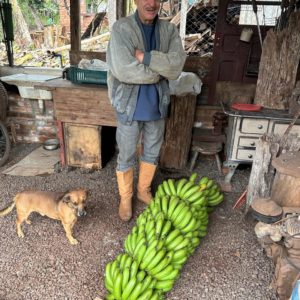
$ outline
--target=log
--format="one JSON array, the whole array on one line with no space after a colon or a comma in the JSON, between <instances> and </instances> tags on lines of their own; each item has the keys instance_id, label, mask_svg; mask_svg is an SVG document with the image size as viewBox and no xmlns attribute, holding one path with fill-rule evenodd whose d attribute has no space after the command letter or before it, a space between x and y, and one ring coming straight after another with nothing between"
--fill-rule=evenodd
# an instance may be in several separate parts
<instances>
[{"instance_id":1,"label":"log","mask_svg":"<svg viewBox=\"0 0 300 300\"><path fill-rule=\"evenodd\" d=\"M90 43L92 43L96 41L100 41L102 40L104 41L108 39L110 35L110 32L108 32L103 34L102 34L98 36L87 39L85 39L81 41L81 45L86 45ZM51 49L51 53L52 51L56 52L60 52L62 51L71 49L71 44L60 47L56 47L58 48Z\"/></svg>"},{"instance_id":2,"label":"log","mask_svg":"<svg viewBox=\"0 0 300 300\"><path fill-rule=\"evenodd\" d=\"M271 199L276 202L279 206L284 207L299 207L300 205L300 152L288 152L283 154L279 157L274 159L272 163L273 167L276 168L276 173L272 189L271 195Z\"/></svg>"},{"instance_id":3,"label":"log","mask_svg":"<svg viewBox=\"0 0 300 300\"><path fill-rule=\"evenodd\" d=\"M288 109L288 103L287 98L289 98L291 94L295 84L298 66L300 58L300 11L291 14L288 27L280 32L277 32L272 29L268 31L267 35L264 41L261 58L255 98L254 102L267 108L276 109Z\"/></svg>"},{"instance_id":4,"label":"log","mask_svg":"<svg viewBox=\"0 0 300 300\"><path fill-rule=\"evenodd\" d=\"M246 208L246 212L247 212L253 200L257 198L269 198L271 195L271 190L273 185L275 173L275 169L272 165L272 160L276 158L280 150L282 142L282 136L275 134L266 134L261 137L257 143L255 155L252 166L247 193ZM287 138L286 142L282 151L284 152L293 151L299 151L300 147L300 137L297 136L297 134L290 134Z\"/></svg>"}]
</instances>

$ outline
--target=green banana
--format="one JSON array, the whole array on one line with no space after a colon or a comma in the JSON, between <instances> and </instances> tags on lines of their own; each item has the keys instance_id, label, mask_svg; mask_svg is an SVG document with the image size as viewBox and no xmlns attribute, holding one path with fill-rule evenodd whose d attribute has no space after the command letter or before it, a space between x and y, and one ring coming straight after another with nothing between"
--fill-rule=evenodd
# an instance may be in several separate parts
<instances>
[{"instance_id":1,"label":"green banana","mask_svg":"<svg viewBox=\"0 0 300 300\"><path fill-rule=\"evenodd\" d=\"M178 197L171 197L169 204L168 210L167 214L169 219L179 203L180 203L180 201Z\"/></svg>"},{"instance_id":2,"label":"green banana","mask_svg":"<svg viewBox=\"0 0 300 300\"><path fill-rule=\"evenodd\" d=\"M135 257L137 256L137 254L142 246L142 245L146 245L146 238L143 237L138 243L132 254L134 258Z\"/></svg>"},{"instance_id":3,"label":"green banana","mask_svg":"<svg viewBox=\"0 0 300 300\"><path fill-rule=\"evenodd\" d=\"M115 259L112 263L110 270L110 277L113 283L115 280L115 275L116 275L118 271L117 268L118 270L118 265L116 260Z\"/></svg>"},{"instance_id":4,"label":"green banana","mask_svg":"<svg viewBox=\"0 0 300 300\"><path fill-rule=\"evenodd\" d=\"M174 282L173 280L166 280L164 281L157 281L156 285L155 286L156 289L159 290L164 291L162 292L167 292L171 290L173 286Z\"/></svg>"},{"instance_id":5,"label":"green banana","mask_svg":"<svg viewBox=\"0 0 300 300\"><path fill-rule=\"evenodd\" d=\"M200 239L196 237L195 237L191 239L191 242L194 247L195 245L195 247L199 245L200 241Z\"/></svg>"},{"instance_id":6,"label":"green banana","mask_svg":"<svg viewBox=\"0 0 300 300\"><path fill-rule=\"evenodd\" d=\"M207 195L208 202L214 201L216 199L221 195L221 192L219 191L214 192L212 195Z\"/></svg>"},{"instance_id":7,"label":"green banana","mask_svg":"<svg viewBox=\"0 0 300 300\"><path fill-rule=\"evenodd\" d=\"M188 199L189 202L194 202L202 196L204 195L203 192L204 191L199 191L199 188L198 191L191 195Z\"/></svg>"},{"instance_id":8,"label":"green banana","mask_svg":"<svg viewBox=\"0 0 300 300\"><path fill-rule=\"evenodd\" d=\"M190 232L194 231L197 227L197 221L193 216L192 218L188 225L187 225L183 228L181 230L182 233L187 234L189 232Z\"/></svg>"},{"instance_id":9,"label":"green banana","mask_svg":"<svg viewBox=\"0 0 300 300\"><path fill-rule=\"evenodd\" d=\"M140 293L139 300L149 300L151 297L153 293L153 289L148 289L145 291L141 294Z\"/></svg>"},{"instance_id":10,"label":"green banana","mask_svg":"<svg viewBox=\"0 0 300 300\"><path fill-rule=\"evenodd\" d=\"M173 256L172 261L176 261L182 259L182 258L187 256L187 250L183 248L184 249L182 249L175 251Z\"/></svg>"},{"instance_id":11,"label":"green banana","mask_svg":"<svg viewBox=\"0 0 300 300\"><path fill-rule=\"evenodd\" d=\"M124 269L125 263L126 261L129 256L127 253L124 253L121 258L120 263L120 268L123 269Z\"/></svg>"},{"instance_id":12,"label":"green banana","mask_svg":"<svg viewBox=\"0 0 300 300\"><path fill-rule=\"evenodd\" d=\"M187 261L188 257L186 256L184 257L180 260L173 261L173 265L175 269L175 267L180 267Z\"/></svg>"},{"instance_id":13,"label":"green banana","mask_svg":"<svg viewBox=\"0 0 300 300\"><path fill-rule=\"evenodd\" d=\"M166 238L165 243L168 247L168 243L169 245L173 240L179 236L181 232L180 231L179 229L174 229L174 230L170 232L168 236Z\"/></svg>"},{"instance_id":14,"label":"green banana","mask_svg":"<svg viewBox=\"0 0 300 300\"><path fill-rule=\"evenodd\" d=\"M157 237L159 238L161 234L162 229L164 224L164 220L163 218L159 218L156 223L156 225L155 232Z\"/></svg>"},{"instance_id":15,"label":"green banana","mask_svg":"<svg viewBox=\"0 0 300 300\"><path fill-rule=\"evenodd\" d=\"M214 184L214 180L211 179L210 178L206 184L206 189L210 189L210 187Z\"/></svg>"},{"instance_id":16,"label":"green banana","mask_svg":"<svg viewBox=\"0 0 300 300\"><path fill-rule=\"evenodd\" d=\"M203 195L203 196L200 197L200 198L193 202L192 203L193 206L200 206L204 205L206 198L207 197Z\"/></svg>"},{"instance_id":17,"label":"green banana","mask_svg":"<svg viewBox=\"0 0 300 300\"><path fill-rule=\"evenodd\" d=\"M183 195L191 188L195 185L193 182L188 181L183 187L180 192L179 196L182 200L183 199Z\"/></svg>"},{"instance_id":18,"label":"green banana","mask_svg":"<svg viewBox=\"0 0 300 300\"><path fill-rule=\"evenodd\" d=\"M162 197L166 195L166 193L165 192L162 184L161 183L158 187L158 190L161 198Z\"/></svg>"},{"instance_id":19,"label":"green banana","mask_svg":"<svg viewBox=\"0 0 300 300\"><path fill-rule=\"evenodd\" d=\"M199 186L201 184L208 184L206 183L210 180L209 179L207 176L203 176L203 178L202 176L199 182Z\"/></svg>"},{"instance_id":20,"label":"green banana","mask_svg":"<svg viewBox=\"0 0 300 300\"><path fill-rule=\"evenodd\" d=\"M152 280L152 276L148 275L147 275L142 282L142 286L141 293L142 293L149 288L151 283L153 279Z\"/></svg>"},{"instance_id":21,"label":"green banana","mask_svg":"<svg viewBox=\"0 0 300 300\"><path fill-rule=\"evenodd\" d=\"M122 274L121 272L117 272L119 273L117 274L116 279L114 283L113 290L113 294L116 299L121 299L122 291Z\"/></svg>"},{"instance_id":22,"label":"green banana","mask_svg":"<svg viewBox=\"0 0 300 300\"><path fill-rule=\"evenodd\" d=\"M147 251L145 254L143 259L140 264L140 268L143 270L147 268L148 265L155 256L157 254L157 250L154 248L149 251L148 255L147 256Z\"/></svg>"},{"instance_id":23,"label":"green banana","mask_svg":"<svg viewBox=\"0 0 300 300\"><path fill-rule=\"evenodd\" d=\"M115 298L113 294L109 294L105 296L105 300L115 300Z\"/></svg>"},{"instance_id":24,"label":"green banana","mask_svg":"<svg viewBox=\"0 0 300 300\"><path fill-rule=\"evenodd\" d=\"M173 254L169 255L168 253L155 267L150 270L149 271L150 274L155 277L156 274L160 272L164 269L169 265L173 258Z\"/></svg>"},{"instance_id":25,"label":"green banana","mask_svg":"<svg viewBox=\"0 0 300 300\"><path fill-rule=\"evenodd\" d=\"M185 203L186 202L180 202L172 214L170 218L172 222L173 221L174 221L179 214L180 214L182 209L187 206Z\"/></svg>"},{"instance_id":26,"label":"green banana","mask_svg":"<svg viewBox=\"0 0 300 300\"><path fill-rule=\"evenodd\" d=\"M190 208L186 205L180 212L176 217L176 218L173 219L173 225L176 227L180 227L178 226L187 216L188 218L188 212L190 212Z\"/></svg>"},{"instance_id":27,"label":"green banana","mask_svg":"<svg viewBox=\"0 0 300 300\"><path fill-rule=\"evenodd\" d=\"M167 234L168 234L171 229L172 226L172 222L170 220L166 220L162 229L160 237L163 238L165 238Z\"/></svg>"},{"instance_id":28,"label":"green banana","mask_svg":"<svg viewBox=\"0 0 300 300\"><path fill-rule=\"evenodd\" d=\"M188 225L191 220L193 216L192 212L189 210L185 215L184 217L177 225L178 228L182 229Z\"/></svg>"},{"instance_id":29,"label":"green banana","mask_svg":"<svg viewBox=\"0 0 300 300\"><path fill-rule=\"evenodd\" d=\"M128 299L131 292L132 292L136 285L137 281L136 277L132 277L134 278L131 278L123 291L121 297L122 300L126 300Z\"/></svg>"},{"instance_id":30,"label":"green banana","mask_svg":"<svg viewBox=\"0 0 300 300\"><path fill-rule=\"evenodd\" d=\"M168 196L164 196L162 199L161 203L162 211L163 212L166 217L168 213L169 196L168 198Z\"/></svg>"},{"instance_id":31,"label":"green banana","mask_svg":"<svg viewBox=\"0 0 300 300\"><path fill-rule=\"evenodd\" d=\"M176 237L173 241L168 244L167 243L167 248L170 250L175 250L176 247L183 242L184 238L182 235L180 235Z\"/></svg>"},{"instance_id":32,"label":"green banana","mask_svg":"<svg viewBox=\"0 0 300 300\"><path fill-rule=\"evenodd\" d=\"M144 277L145 279L146 273L144 270L142 270L138 272L136 276L138 281L140 282L143 281Z\"/></svg>"},{"instance_id":33,"label":"green banana","mask_svg":"<svg viewBox=\"0 0 300 300\"><path fill-rule=\"evenodd\" d=\"M110 273L111 275L111 267L112 263L110 262L106 265L105 270L105 285L108 291L112 293L113 291L113 283Z\"/></svg>"},{"instance_id":34,"label":"green banana","mask_svg":"<svg viewBox=\"0 0 300 300\"><path fill-rule=\"evenodd\" d=\"M136 259L139 265L141 262L142 261L147 249L147 246L144 244L143 244L137 253L136 258Z\"/></svg>"},{"instance_id":35,"label":"green banana","mask_svg":"<svg viewBox=\"0 0 300 300\"><path fill-rule=\"evenodd\" d=\"M126 259L125 265L124 263L124 268L128 268L126 267L130 268L132 263L133 259L131 256L127 256L129 257Z\"/></svg>"},{"instance_id":36,"label":"green banana","mask_svg":"<svg viewBox=\"0 0 300 300\"><path fill-rule=\"evenodd\" d=\"M126 287L129 281L130 277L130 269L131 268L127 267L123 270L122 283L122 290L123 292Z\"/></svg>"},{"instance_id":37,"label":"green banana","mask_svg":"<svg viewBox=\"0 0 300 300\"><path fill-rule=\"evenodd\" d=\"M190 242L189 239L185 238L184 239L181 243L180 243L176 245L173 249L175 250L173 251L176 251L188 246Z\"/></svg>"},{"instance_id":38,"label":"green banana","mask_svg":"<svg viewBox=\"0 0 300 300\"><path fill-rule=\"evenodd\" d=\"M162 210L161 205L161 199L162 199L160 196L159 198L155 198L155 201L154 201L157 208L158 208L159 212ZM153 215L154 217L157 215Z\"/></svg>"},{"instance_id":39,"label":"green banana","mask_svg":"<svg viewBox=\"0 0 300 300\"><path fill-rule=\"evenodd\" d=\"M176 195L176 189L174 184L174 180L173 179L169 179L167 180L169 188L170 189L171 195Z\"/></svg>"},{"instance_id":40,"label":"green banana","mask_svg":"<svg viewBox=\"0 0 300 300\"><path fill-rule=\"evenodd\" d=\"M170 263L165 269L155 275L155 277L158 281L163 280L164 280L164 276L165 277L170 273L173 271L173 267Z\"/></svg>"},{"instance_id":41,"label":"green banana","mask_svg":"<svg viewBox=\"0 0 300 300\"><path fill-rule=\"evenodd\" d=\"M170 196L172 195L169 185L167 181L168 180L164 180L162 184L163 184L163 187L166 194Z\"/></svg>"},{"instance_id":42,"label":"green banana","mask_svg":"<svg viewBox=\"0 0 300 300\"><path fill-rule=\"evenodd\" d=\"M158 251L156 255L150 262L147 266L146 269L149 273L150 271L150 270L157 266L157 265L163 258L166 254L166 250L167 249L163 248L162 249Z\"/></svg>"},{"instance_id":43,"label":"green banana","mask_svg":"<svg viewBox=\"0 0 300 300\"><path fill-rule=\"evenodd\" d=\"M195 171L194 174L193 172L189 178L189 181L194 183L198 175Z\"/></svg>"},{"instance_id":44,"label":"green banana","mask_svg":"<svg viewBox=\"0 0 300 300\"><path fill-rule=\"evenodd\" d=\"M179 180L177 186L176 190L176 194L179 195L184 185L184 184L188 182L188 180L184 178L183 178Z\"/></svg>"},{"instance_id":45,"label":"green banana","mask_svg":"<svg viewBox=\"0 0 300 300\"><path fill-rule=\"evenodd\" d=\"M173 280L174 282L175 278L176 280L179 274L179 270L177 269L173 269L172 267L172 271L168 272L170 273L158 280Z\"/></svg>"},{"instance_id":46,"label":"green banana","mask_svg":"<svg viewBox=\"0 0 300 300\"><path fill-rule=\"evenodd\" d=\"M139 268L137 261L133 260L132 265L131 263L130 274L130 278L136 277L136 275L138 271L138 266Z\"/></svg>"},{"instance_id":47,"label":"green banana","mask_svg":"<svg viewBox=\"0 0 300 300\"><path fill-rule=\"evenodd\" d=\"M219 196L219 197L213 201L211 201L209 202L209 206L216 206L221 203L224 199L224 195L222 194L220 195Z\"/></svg>"},{"instance_id":48,"label":"green banana","mask_svg":"<svg viewBox=\"0 0 300 300\"><path fill-rule=\"evenodd\" d=\"M182 199L187 200L189 200L189 197L193 195L194 193L199 192L199 186L197 185L195 185L193 186L186 191L182 196Z\"/></svg>"}]
</instances>

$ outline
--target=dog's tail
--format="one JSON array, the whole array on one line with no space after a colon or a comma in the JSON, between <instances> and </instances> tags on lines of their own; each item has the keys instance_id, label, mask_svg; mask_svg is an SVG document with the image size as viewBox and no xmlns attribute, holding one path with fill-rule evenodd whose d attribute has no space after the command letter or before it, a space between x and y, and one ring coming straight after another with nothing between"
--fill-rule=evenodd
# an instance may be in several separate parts
<instances>
[{"instance_id":1,"label":"dog's tail","mask_svg":"<svg viewBox=\"0 0 300 300\"><path fill-rule=\"evenodd\" d=\"M15 206L15 202L12 202L8 207L0 211L0 217L4 216L8 214L13 210Z\"/></svg>"}]
</instances>

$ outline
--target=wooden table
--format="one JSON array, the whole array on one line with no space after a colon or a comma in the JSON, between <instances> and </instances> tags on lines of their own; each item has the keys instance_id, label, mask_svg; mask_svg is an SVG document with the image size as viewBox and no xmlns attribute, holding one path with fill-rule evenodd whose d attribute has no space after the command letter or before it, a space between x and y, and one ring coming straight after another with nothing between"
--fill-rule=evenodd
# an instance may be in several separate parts
<instances>
[{"instance_id":1,"label":"wooden table","mask_svg":"<svg viewBox=\"0 0 300 300\"><path fill-rule=\"evenodd\" d=\"M67 80L61 78L44 82L34 86L40 89L44 89L52 92L54 104L54 112L55 116L58 121L58 132L63 131L60 139L64 141L61 146L65 154L66 164L76 166L101 168L103 163L101 163L104 145L101 141L105 141L105 147L112 143L111 139L113 135L111 129L112 127L116 127L116 113L109 100L106 86L83 84L82 85L74 84ZM196 95L187 95L182 97L171 96L170 113L166 120L166 124L165 141L162 147L161 153L160 166L166 168L181 169L186 167L191 143L191 139L196 105ZM96 129L101 130L100 140L96 142ZM96 158L96 153L99 147L99 159ZM96 148L91 145L96 143L98 145ZM64 157L61 153L61 160L64 161ZM77 138L83 139L82 144ZM93 140L93 143L88 143L88 140Z\"/></svg>"}]
</instances>

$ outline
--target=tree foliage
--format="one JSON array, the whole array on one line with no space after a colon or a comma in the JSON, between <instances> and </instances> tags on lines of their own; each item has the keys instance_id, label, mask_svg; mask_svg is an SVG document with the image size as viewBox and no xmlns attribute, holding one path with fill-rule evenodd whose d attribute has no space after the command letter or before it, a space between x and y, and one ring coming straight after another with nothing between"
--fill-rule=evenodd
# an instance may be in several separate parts
<instances>
[{"instance_id":1,"label":"tree foliage","mask_svg":"<svg viewBox=\"0 0 300 300\"><path fill-rule=\"evenodd\" d=\"M21 10L27 13L24 13L24 16L29 27L32 30L36 29L36 21L34 17L28 8L28 5L31 9L31 11L34 11L36 15L40 18L42 24L46 25L49 24L49 20L52 20L53 23L57 23L59 20L59 8L58 1L56 0L18 0Z\"/></svg>"}]
</instances>

